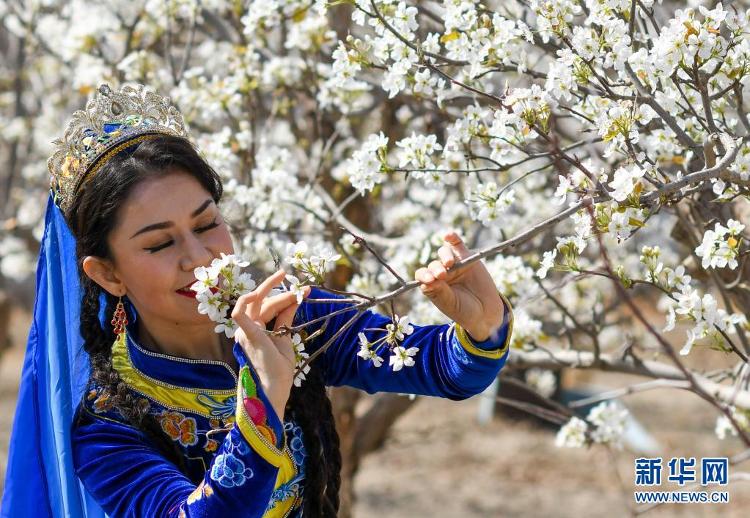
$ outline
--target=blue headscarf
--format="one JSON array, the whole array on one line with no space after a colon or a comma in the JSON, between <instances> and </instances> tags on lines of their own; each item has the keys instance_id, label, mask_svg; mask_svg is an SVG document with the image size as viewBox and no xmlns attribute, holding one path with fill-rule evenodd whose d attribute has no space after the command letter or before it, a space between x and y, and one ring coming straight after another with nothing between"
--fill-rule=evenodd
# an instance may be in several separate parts
<instances>
[{"instance_id":1,"label":"blue headscarf","mask_svg":"<svg viewBox=\"0 0 750 518\"><path fill-rule=\"evenodd\" d=\"M83 351L79 317L82 294L80 289L76 259L76 243L60 209L49 196L47 204L44 232L36 270L36 295L10 443L8 464L0 513L0 518L18 517L32 512L37 517L104 517L105 513L88 494L73 470L71 438L71 426L74 412L82 396L89 374L88 355ZM101 308L105 307L102 293Z\"/></svg>"}]
</instances>

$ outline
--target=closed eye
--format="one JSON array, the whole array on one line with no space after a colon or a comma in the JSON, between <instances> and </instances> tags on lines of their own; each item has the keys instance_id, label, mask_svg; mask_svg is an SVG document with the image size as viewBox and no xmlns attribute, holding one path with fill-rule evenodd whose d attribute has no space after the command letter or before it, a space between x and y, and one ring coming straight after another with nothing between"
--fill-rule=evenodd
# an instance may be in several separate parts
<instances>
[{"instance_id":1,"label":"closed eye","mask_svg":"<svg viewBox=\"0 0 750 518\"><path fill-rule=\"evenodd\" d=\"M170 240L154 247L143 248L151 253L154 253L167 247L174 243ZM205 226L196 228L195 231L197 233L201 233L219 226L219 224L215 218L211 223Z\"/></svg>"}]
</instances>

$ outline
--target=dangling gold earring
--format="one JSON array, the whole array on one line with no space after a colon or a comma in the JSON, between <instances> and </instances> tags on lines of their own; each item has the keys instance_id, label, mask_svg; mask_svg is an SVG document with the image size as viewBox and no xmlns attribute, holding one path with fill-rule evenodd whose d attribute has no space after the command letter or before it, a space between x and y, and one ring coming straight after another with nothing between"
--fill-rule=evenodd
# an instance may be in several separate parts
<instances>
[{"instance_id":1,"label":"dangling gold earring","mask_svg":"<svg viewBox=\"0 0 750 518\"><path fill-rule=\"evenodd\" d=\"M120 296L111 322L114 328L114 333L119 336L125 332L125 328L128 323L127 317L122 300L122 296Z\"/></svg>"}]
</instances>

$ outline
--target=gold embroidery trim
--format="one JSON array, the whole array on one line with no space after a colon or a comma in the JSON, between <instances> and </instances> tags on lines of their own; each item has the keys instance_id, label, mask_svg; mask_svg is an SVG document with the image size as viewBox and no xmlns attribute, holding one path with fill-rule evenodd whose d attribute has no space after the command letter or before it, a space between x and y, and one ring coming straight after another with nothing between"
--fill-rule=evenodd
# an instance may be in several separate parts
<instances>
[{"instance_id":1,"label":"gold embroidery trim","mask_svg":"<svg viewBox=\"0 0 750 518\"><path fill-rule=\"evenodd\" d=\"M507 335L504 343L500 348L493 350L484 350L476 347L473 341L468 334L458 323L454 322L454 329L455 335L459 342L467 352L482 357L493 359L501 358L504 354L508 352L512 334L514 321L514 316L511 304L503 293L498 292L505 305L506 309L509 314Z\"/></svg>"},{"instance_id":2,"label":"gold embroidery trim","mask_svg":"<svg viewBox=\"0 0 750 518\"><path fill-rule=\"evenodd\" d=\"M268 462L276 467L281 467L284 459L284 449L286 449L286 435L282 425L282 432L283 448L280 450L263 436L249 417L244 407L242 395L242 385L240 381L237 386L237 397L236 418L235 423L244 437L255 451ZM271 409L266 412L272 412L275 410Z\"/></svg>"},{"instance_id":3,"label":"gold embroidery trim","mask_svg":"<svg viewBox=\"0 0 750 518\"><path fill-rule=\"evenodd\" d=\"M169 409L184 412L191 412L207 418L218 417L211 415L207 410L207 406L198 401L198 396L202 394L210 395L222 403L236 394L234 389L222 390L215 390L207 389L198 391L194 389L185 388L173 385L151 377L139 371L131 362L126 340L125 333L122 333L115 342L112 349L112 358L113 366L126 384L134 390L155 402Z\"/></svg>"}]
</instances>

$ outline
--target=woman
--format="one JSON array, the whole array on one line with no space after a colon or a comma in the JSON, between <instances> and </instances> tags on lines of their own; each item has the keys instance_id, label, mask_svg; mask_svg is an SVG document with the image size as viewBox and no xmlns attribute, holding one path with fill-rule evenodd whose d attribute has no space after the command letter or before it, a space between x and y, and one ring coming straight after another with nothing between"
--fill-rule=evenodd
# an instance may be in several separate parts
<instances>
[{"instance_id":1,"label":"woman","mask_svg":"<svg viewBox=\"0 0 750 518\"><path fill-rule=\"evenodd\" d=\"M197 302L188 287L194 282L193 270L234 249L219 207L223 191L219 177L191 146L178 113L166 100L139 88L113 92L104 86L87 106L85 118L77 113L50 164L55 198L76 240L76 256L81 293L80 330L92 373L72 422L72 463L89 496L111 516L331 516L337 515L340 456L326 385L350 385L370 392L389 391L463 399L484 390L506 361L513 314L480 261L450 274L445 269L469 253L456 234L448 234L436 260L414 273L423 291L454 324L415 327L402 341L403 348L418 347L414 365L395 371L358 355L361 333L371 342L382 337L390 318L368 311L335 338L331 346L315 360L301 387L293 387L295 351L290 336L270 336L265 330L312 322L304 330L310 355L340 331L356 311L341 311L324 324L319 318L348 306L341 302L311 303L310 298L337 299L335 295L314 287L300 305L292 293L269 294L285 277L281 269L238 300L231 314L239 326L234 341L214 332L215 323L197 311Z\"/></svg>"}]
</instances>

